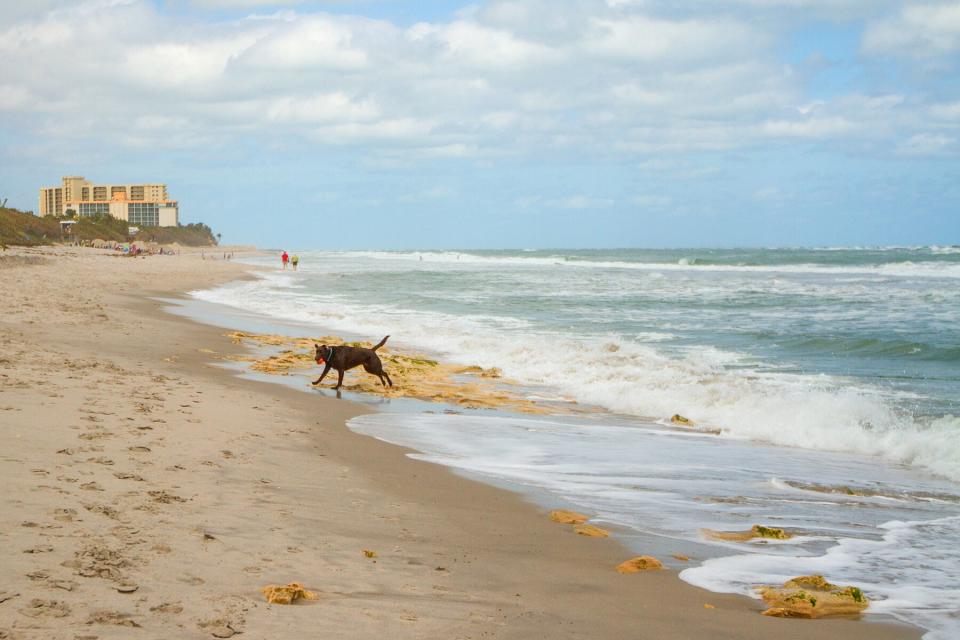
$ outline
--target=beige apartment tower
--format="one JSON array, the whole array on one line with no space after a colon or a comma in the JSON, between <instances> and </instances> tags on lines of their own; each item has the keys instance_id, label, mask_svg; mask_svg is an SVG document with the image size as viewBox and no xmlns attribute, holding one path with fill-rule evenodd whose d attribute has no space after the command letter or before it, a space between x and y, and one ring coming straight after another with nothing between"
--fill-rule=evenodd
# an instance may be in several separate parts
<instances>
[{"instance_id":1,"label":"beige apartment tower","mask_svg":"<svg viewBox=\"0 0 960 640\"><path fill-rule=\"evenodd\" d=\"M169 199L166 184L117 184L95 185L79 176L67 176L62 178L62 186L41 188L39 198L39 216L51 215L61 217L69 210L75 211L78 216L110 215L136 226L178 226L178 202Z\"/></svg>"}]
</instances>

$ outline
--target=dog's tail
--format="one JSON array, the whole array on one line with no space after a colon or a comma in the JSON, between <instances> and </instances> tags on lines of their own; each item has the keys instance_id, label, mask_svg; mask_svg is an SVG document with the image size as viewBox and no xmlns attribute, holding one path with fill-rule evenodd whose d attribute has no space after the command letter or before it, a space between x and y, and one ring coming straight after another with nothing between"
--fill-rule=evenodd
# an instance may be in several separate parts
<instances>
[{"instance_id":1,"label":"dog's tail","mask_svg":"<svg viewBox=\"0 0 960 640\"><path fill-rule=\"evenodd\" d=\"M382 339L379 343L372 347L372 350L375 351L386 343L387 339L391 336L387 335Z\"/></svg>"}]
</instances>

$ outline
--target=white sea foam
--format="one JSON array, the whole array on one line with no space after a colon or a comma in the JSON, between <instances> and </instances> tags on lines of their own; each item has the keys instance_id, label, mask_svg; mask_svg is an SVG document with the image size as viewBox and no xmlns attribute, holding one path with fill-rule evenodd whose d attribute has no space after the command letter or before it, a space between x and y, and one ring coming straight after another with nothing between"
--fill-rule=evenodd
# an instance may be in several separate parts
<instances>
[{"instance_id":1,"label":"white sea foam","mask_svg":"<svg viewBox=\"0 0 960 640\"><path fill-rule=\"evenodd\" d=\"M933 254L940 255L949 255L960 254L960 246L953 245L949 246L931 246L930 250Z\"/></svg>"},{"instance_id":2,"label":"white sea foam","mask_svg":"<svg viewBox=\"0 0 960 640\"><path fill-rule=\"evenodd\" d=\"M591 259L559 255L541 256L482 255L465 252L406 252L344 251L330 254L347 258L361 258L388 261L435 263L447 265L476 265L526 267L535 267L651 271L684 271L688 270L726 272L763 273L852 274L892 277L935 278L960 278L960 264L953 262L921 261L917 262L907 261L870 265L839 265L810 263L757 265L735 264L707 264L695 257L684 257L675 262L640 262Z\"/></svg>"},{"instance_id":3,"label":"white sea foam","mask_svg":"<svg viewBox=\"0 0 960 640\"><path fill-rule=\"evenodd\" d=\"M857 585L872 601L869 610L876 613L888 613L906 622L918 625L930 631L924 637L928 640L952 640L960 635L960 583L957 578L957 569L960 565L960 516L952 516L926 521L892 521L879 526L885 532L881 540L843 538L822 555L814 557L755 554L730 556L712 559L697 567L684 570L679 577L692 584L715 592L738 593L757 597L753 587L763 584L780 584L796 576L816 574L827 576L832 583Z\"/></svg>"},{"instance_id":4,"label":"white sea foam","mask_svg":"<svg viewBox=\"0 0 960 640\"><path fill-rule=\"evenodd\" d=\"M743 354L706 347L666 353L651 345L655 340L629 340L616 336L578 336L538 330L523 319L483 315L460 316L377 305L359 305L329 294L303 293L290 288L285 276L270 275L266 280L246 282L195 294L200 299L233 305L280 318L312 323L335 331L374 336L392 334L394 343L434 351L454 362L500 368L506 377L527 385L550 387L566 397L628 415L656 419L680 413L707 427L721 429L724 437L759 440L789 446L832 451L850 451L920 466L960 481L960 419L949 415L924 422L899 412L878 391L835 376L788 374L736 366L750 359Z\"/></svg>"},{"instance_id":5,"label":"white sea foam","mask_svg":"<svg viewBox=\"0 0 960 640\"><path fill-rule=\"evenodd\" d=\"M361 416L348 422L352 430L422 452L412 456L532 492L545 506L568 505L594 515L594 520L672 539L668 549L686 541L712 545L735 555L712 560L681 575L686 581L714 591L753 594L752 586L780 583L798 575L822 574L835 583L860 585L875 602L870 611L890 614L936 632L930 637L946 639L958 629L958 588L954 569L960 565L960 519L954 485L902 469L883 469L869 459L839 454L822 454L720 439L676 429L594 420L380 413ZM718 541L702 537L700 527L727 530L744 529L744 522L774 524L800 533L790 540L762 545ZM853 486L901 496L895 500L886 495L850 496L842 490L856 478ZM796 484L813 478L824 487L836 486L836 493L797 489ZM930 502L922 497L929 491L947 491L951 501ZM636 551L650 551L648 538ZM923 520L903 520L904 515Z\"/></svg>"}]
</instances>

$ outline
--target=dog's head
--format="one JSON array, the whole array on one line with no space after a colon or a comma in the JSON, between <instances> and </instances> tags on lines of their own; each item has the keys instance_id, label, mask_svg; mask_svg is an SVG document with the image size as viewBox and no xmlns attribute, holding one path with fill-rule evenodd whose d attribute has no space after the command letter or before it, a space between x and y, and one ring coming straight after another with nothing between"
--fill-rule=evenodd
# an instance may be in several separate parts
<instances>
[{"instance_id":1,"label":"dog's head","mask_svg":"<svg viewBox=\"0 0 960 640\"><path fill-rule=\"evenodd\" d=\"M326 345L319 345L315 344L315 360L319 365L323 365L328 359L330 354L331 348Z\"/></svg>"}]
</instances>

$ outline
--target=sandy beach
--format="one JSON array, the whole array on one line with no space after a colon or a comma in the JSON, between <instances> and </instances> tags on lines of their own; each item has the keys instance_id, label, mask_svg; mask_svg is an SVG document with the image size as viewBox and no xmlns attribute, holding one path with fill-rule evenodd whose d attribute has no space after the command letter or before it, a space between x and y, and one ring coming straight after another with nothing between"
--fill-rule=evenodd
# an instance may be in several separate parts
<instances>
[{"instance_id":1,"label":"sandy beach","mask_svg":"<svg viewBox=\"0 0 960 640\"><path fill-rule=\"evenodd\" d=\"M407 458L405 450L348 431L344 421L369 409L358 404L240 378L212 361L210 353L250 353L219 329L169 315L158 299L244 277L249 267L222 260L201 259L200 253L125 259L99 250L70 248L11 249L0 255L0 437L4 443L0 457L0 639L279 637L416 638L917 638L920 632L899 624L839 619L809 621L763 617L759 601L701 591L676 578L677 562L664 558L669 570L621 576L614 568L632 556L616 539L579 536L515 494L459 477L441 467ZM318 599L289 606L267 604L260 588L297 581L318 594Z\"/></svg>"}]
</instances>

